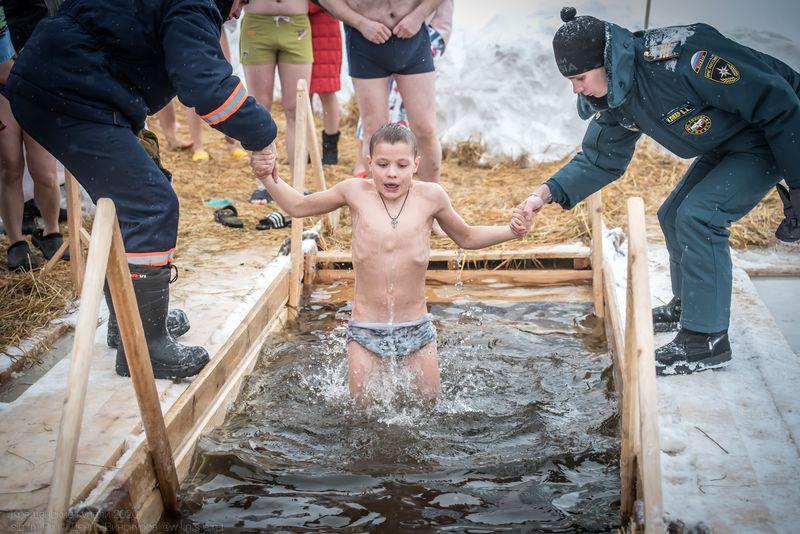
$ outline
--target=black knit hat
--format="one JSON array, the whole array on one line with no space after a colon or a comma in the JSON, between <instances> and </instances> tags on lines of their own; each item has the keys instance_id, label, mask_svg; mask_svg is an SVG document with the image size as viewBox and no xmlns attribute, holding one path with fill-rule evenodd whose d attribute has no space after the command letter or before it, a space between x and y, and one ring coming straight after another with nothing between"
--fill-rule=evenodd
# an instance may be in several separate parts
<instances>
[{"instance_id":1,"label":"black knit hat","mask_svg":"<svg viewBox=\"0 0 800 534\"><path fill-rule=\"evenodd\" d=\"M553 40L553 46L556 63L562 75L566 77L581 74L590 70L603 66L605 62L604 57L606 38L606 30L604 22L592 16L584 16L576 17L576 9L572 7L563 7L560 14L564 24L557 31Z\"/></svg>"}]
</instances>

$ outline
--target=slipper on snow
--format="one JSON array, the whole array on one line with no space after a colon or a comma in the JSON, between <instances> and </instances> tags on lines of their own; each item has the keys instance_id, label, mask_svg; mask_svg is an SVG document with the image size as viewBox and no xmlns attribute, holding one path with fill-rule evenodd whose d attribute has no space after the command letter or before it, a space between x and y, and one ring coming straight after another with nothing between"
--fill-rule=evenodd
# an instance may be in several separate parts
<instances>
[{"instance_id":1,"label":"slipper on snow","mask_svg":"<svg viewBox=\"0 0 800 534\"><path fill-rule=\"evenodd\" d=\"M238 213L236 209L233 205L229 205L214 211L214 219L222 225L234 228L243 228L244 224L242 220L238 218Z\"/></svg>"},{"instance_id":2,"label":"slipper on snow","mask_svg":"<svg viewBox=\"0 0 800 534\"><path fill-rule=\"evenodd\" d=\"M273 212L266 217L259 220L259 223L255 226L256 230L262 230L277 229L291 226L291 219L280 212Z\"/></svg>"},{"instance_id":3,"label":"slipper on snow","mask_svg":"<svg viewBox=\"0 0 800 534\"><path fill-rule=\"evenodd\" d=\"M268 203L273 202L273 199L267 190L259 188L254 190L251 195L249 201L251 203L259 203L264 200Z\"/></svg>"}]
</instances>

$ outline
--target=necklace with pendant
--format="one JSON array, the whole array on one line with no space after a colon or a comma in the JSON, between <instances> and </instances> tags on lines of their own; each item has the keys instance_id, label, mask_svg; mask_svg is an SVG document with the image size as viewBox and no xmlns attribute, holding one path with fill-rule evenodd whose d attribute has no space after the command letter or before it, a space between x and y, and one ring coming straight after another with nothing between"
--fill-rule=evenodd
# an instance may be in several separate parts
<instances>
[{"instance_id":1,"label":"necklace with pendant","mask_svg":"<svg viewBox=\"0 0 800 534\"><path fill-rule=\"evenodd\" d=\"M378 193L386 212L390 219L391 224L393 229L397 229L398 219L402 212L409 194L410 192L410 187L404 198L403 202L399 211L397 215L393 217L389 211L387 206L382 195Z\"/></svg>"}]
</instances>

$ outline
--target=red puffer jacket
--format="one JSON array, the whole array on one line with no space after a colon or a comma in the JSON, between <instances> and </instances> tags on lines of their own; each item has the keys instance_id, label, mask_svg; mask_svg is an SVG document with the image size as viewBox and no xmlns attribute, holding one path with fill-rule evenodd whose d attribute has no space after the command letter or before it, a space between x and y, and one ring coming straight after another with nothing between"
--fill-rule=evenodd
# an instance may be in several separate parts
<instances>
[{"instance_id":1,"label":"red puffer jacket","mask_svg":"<svg viewBox=\"0 0 800 534\"><path fill-rule=\"evenodd\" d=\"M342 60L342 51L341 30L339 21L313 3L309 2L309 16L311 25L314 60L310 88L310 93L331 93L340 90L340 72Z\"/></svg>"}]
</instances>

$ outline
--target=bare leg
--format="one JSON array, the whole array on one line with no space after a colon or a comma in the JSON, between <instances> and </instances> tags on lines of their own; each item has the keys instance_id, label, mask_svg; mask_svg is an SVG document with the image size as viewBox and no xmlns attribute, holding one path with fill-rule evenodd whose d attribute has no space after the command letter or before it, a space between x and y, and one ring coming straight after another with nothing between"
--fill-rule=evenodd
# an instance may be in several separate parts
<instances>
[{"instance_id":1,"label":"bare leg","mask_svg":"<svg viewBox=\"0 0 800 534\"><path fill-rule=\"evenodd\" d=\"M55 158L40 145L28 135L23 133L24 145L26 149L28 168L34 183L34 196L44 222L44 235L48 235L59 231L58 222L60 207L60 192L57 175Z\"/></svg>"},{"instance_id":2,"label":"bare leg","mask_svg":"<svg viewBox=\"0 0 800 534\"><path fill-rule=\"evenodd\" d=\"M323 124L324 132L330 135L336 134L339 130L339 103L335 93L320 93L319 97L322 104L323 112Z\"/></svg>"},{"instance_id":3,"label":"bare leg","mask_svg":"<svg viewBox=\"0 0 800 534\"><path fill-rule=\"evenodd\" d=\"M369 149L369 141L374 132L389 121L388 112L389 78L370 79L352 78L360 114L362 121L363 139L360 152L360 159L365 162Z\"/></svg>"},{"instance_id":4,"label":"bare leg","mask_svg":"<svg viewBox=\"0 0 800 534\"><path fill-rule=\"evenodd\" d=\"M275 72L276 65L273 63L268 64L252 65L244 65L244 69L249 91L258 102L270 112L273 103L273 99ZM267 200L250 200L255 204L267 204ZM263 190L263 186L257 181L257 187Z\"/></svg>"},{"instance_id":5,"label":"bare leg","mask_svg":"<svg viewBox=\"0 0 800 534\"><path fill-rule=\"evenodd\" d=\"M440 371L439 371L437 347L435 340L407 357L405 361L414 374L416 387L421 398L427 401L436 401L440 397L441 387Z\"/></svg>"},{"instance_id":6,"label":"bare leg","mask_svg":"<svg viewBox=\"0 0 800 534\"><path fill-rule=\"evenodd\" d=\"M192 157L193 161L207 161L209 158L208 153L205 151L203 141L203 121L194 109L186 109L186 115L188 124L194 153Z\"/></svg>"},{"instance_id":7,"label":"bare leg","mask_svg":"<svg viewBox=\"0 0 800 534\"><path fill-rule=\"evenodd\" d=\"M350 395L359 405L363 407L369 404L370 400L366 394L366 389L370 378L380 362L378 357L354 341L350 341L347 345L348 357L348 379Z\"/></svg>"},{"instance_id":8,"label":"bare leg","mask_svg":"<svg viewBox=\"0 0 800 534\"><path fill-rule=\"evenodd\" d=\"M9 102L4 97L0 97L0 121L7 126L0 133L0 217L2 217L10 245L23 239L21 230L24 200L22 182L24 171L24 163L22 147L22 130L12 115Z\"/></svg>"},{"instance_id":9,"label":"bare leg","mask_svg":"<svg viewBox=\"0 0 800 534\"><path fill-rule=\"evenodd\" d=\"M438 139L436 128L435 84L435 71L421 74L409 75L394 75L402 96L410 127L417 138L419 144L421 157L418 175L420 180L438 183L440 178L441 154L441 146Z\"/></svg>"},{"instance_id":10,"label":"bare leg","mask_svg":"<svg viewBox=\"0 0 800 534\"><path fill-rule=\"evenodd\" d=\"M178 137L177 132L177 120L173 102L171 102L156 114L157 118L166 138L168 146L173 149L185 149L191 146L191 142Z\"/></svg>"},{"instance_id":11,"label":"bare leg","mask_svg":"<svg viewBox=\"0 0 800 534\"><path fill-rule=\"evenodd\" d=\"M310 83L312 64L294 64L279 62L278 66L281 82L282 100L286 122L286 148L290 165L294 164L294 147L296 120L296 111L297 83L300 78L304 79Z\"/></svg>"}]
</instances>

